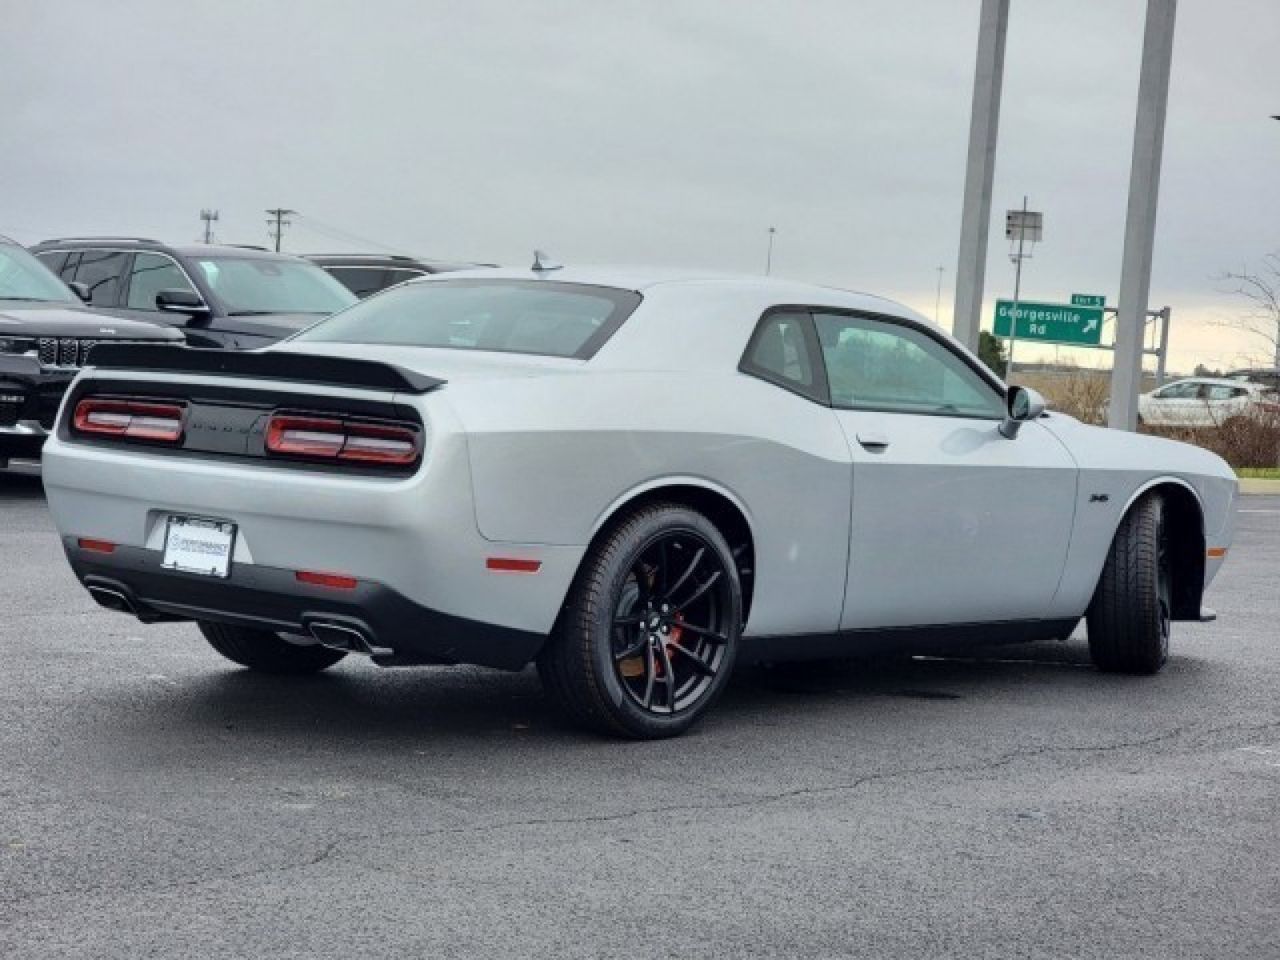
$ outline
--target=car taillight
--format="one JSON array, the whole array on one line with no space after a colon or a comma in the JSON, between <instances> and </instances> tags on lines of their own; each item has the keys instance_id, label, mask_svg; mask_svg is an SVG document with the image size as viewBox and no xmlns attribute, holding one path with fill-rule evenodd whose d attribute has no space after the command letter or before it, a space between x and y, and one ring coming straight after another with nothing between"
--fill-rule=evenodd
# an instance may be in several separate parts
<instances>
[{"instance_id":1,"label":"car taillight","mask_svg":"<svg viewBox=\"0 0 1280 960\"><path fill-rule=\"evenodd\" d=\"M394 466L410 466L418 460L422 448L421 431L415 426L408 424L360 421L290 413L276 413L271 416L264 436L267 452L278 455Z\"/></svg>"},{"instance_id":2,"label":"car taillight","mask_svg":"<svg viewBox=\"0 0 1280 960\"><path fill-rule=\"evenodd\" d=\"M160 443L176 443L181 439L185 423L186 405L180 402L89 397L78 401L73 417L73 427L77 433L116 437Z\"/></svg>"}]
</instances>

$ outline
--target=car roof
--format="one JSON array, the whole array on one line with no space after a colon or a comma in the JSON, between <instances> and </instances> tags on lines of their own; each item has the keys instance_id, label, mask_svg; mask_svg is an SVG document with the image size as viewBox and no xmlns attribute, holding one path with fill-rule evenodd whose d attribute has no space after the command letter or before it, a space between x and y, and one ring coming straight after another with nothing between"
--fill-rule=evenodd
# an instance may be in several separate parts
<instances>
[{"instance_id":1,"label":"car roof","mask_svg":"<svg viewBox=\"0 0 1280 960\"><path fill-rule=\"evenodd\" d=\"M464 270L441 275L417 278L408 282L413 284L447 282L470 279L499 280L529 280L602 286L642 293L659 287L670 288L681 284L704 292L709 287L757 295L760 300L778 304L823 306L904 315L934 326L932 322L905 305L877 295L773 277L710 271L641 266L597 265L567 265L550 270L503 267Z\"/></svg>"},{"instance_id":2,"label":"car roof","mask_svg":"<svg viewBox=\"0 0 1280 960\"><path fill-rule=\"evenodd\" d=\"M171 244L147 238L122 236L103 236L99 237L69 237L46 240L30 248L34 250L67 249L72 248L90 249L95 248L154 250L189 258L220 257L283 260L298 260L303 258L287 253L273 251L260 246L233 244Z\"/></svg>"},{"instance_id":3,"label":"car roof","mask_svg":"<svg viewBox=\"0 0 1280 960\"><path fill-rule=\"evenodd\" d=\"M1251 386L1260 387L1264 385L1248 381L1218 377L1198 377L1194 376L1177 379L1164 384L1156 389L1160 389L1182 383L1190 383L1236 387L1247 387Z\"/></svg>"}]
</instances>

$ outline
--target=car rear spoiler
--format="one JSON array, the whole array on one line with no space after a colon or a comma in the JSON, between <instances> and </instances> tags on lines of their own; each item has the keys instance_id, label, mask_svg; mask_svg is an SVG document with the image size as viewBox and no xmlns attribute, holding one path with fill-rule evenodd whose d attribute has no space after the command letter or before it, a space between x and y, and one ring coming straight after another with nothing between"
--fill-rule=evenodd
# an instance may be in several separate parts
<instances>
[{"instance_id":1,"label":"car rear spoiler","mask_svg":"<svg viewBox=\"0 0 1280 960\"><path fill-rule=\"evenodd\" d=\"M100 343L91 347L86 365L94 367L278 380L346 387L367 388L422 394L442 386L445 382L389 363L362 359L280 351L241 351L226 349L197 348L183 345L127 344Z\"/></svg>"}]
</instances>

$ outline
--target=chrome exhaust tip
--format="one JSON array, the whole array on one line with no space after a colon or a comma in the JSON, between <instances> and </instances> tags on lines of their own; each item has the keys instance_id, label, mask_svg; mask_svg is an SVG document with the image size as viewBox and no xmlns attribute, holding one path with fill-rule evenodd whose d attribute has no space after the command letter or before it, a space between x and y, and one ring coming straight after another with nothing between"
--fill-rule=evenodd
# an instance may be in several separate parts
<instances>
[{"instance_id":1,"label":"chrome exhaust tip","mask_svg":"<svg viewBox=\"0 0 1280 960\"><path fill-rule=\"evenodd\" d=\"M122 592L118 590L98 585L88 585L87 589L98 604L108 609L137 616L137 610L128 596Z\"/></svg>"},{"instance_id":2,"label":"chrome exhaust tip","mask_svg":"<svg viewBox=\"0 0 1280 960\"><path fill-rule=\"evenodd\" d=\"M322 620L312 620L307 623L308 633L321 645L327 648L374 657L389 657L395 652L390 648L377 645L360 629L352 625Z\"/></svg>"}]
</instances>

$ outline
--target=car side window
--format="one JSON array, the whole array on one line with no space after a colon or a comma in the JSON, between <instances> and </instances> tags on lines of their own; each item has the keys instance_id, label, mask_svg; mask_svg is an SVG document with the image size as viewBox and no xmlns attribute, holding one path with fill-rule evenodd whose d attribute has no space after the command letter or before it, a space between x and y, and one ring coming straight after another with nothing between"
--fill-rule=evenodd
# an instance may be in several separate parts
<instances>
[{"instance_id":1,"label":"car side window","mask_svg":"<svg viewBox=\"0 0 1280 960\"><path fill-rule=\"evenodd\" d=\"M749 342L741 366L742 370L814 399L820 399L821 390L817 378L817 367L805 329L809 320L808 313L778 311L767 314L759 323Z\"/></svg>"},{"instance_id":2,"label":"car side window","mask_svg":"<svg viewBox=\"0 0 1280 960\"><path fill-rule=\"evenodd\" d=\"M90 295L89 304L96 306L112 306L117 305L123 270L129 254L122 251L98 250L89 249L82 251L74 278L67 278L83 283L88 287Z\"/></svg>"},{"instance_id":3,"label":"car side window","mask_svg":"<svg viewBox=\"0 0 1280 960\"><path fill-rule=\"evenodd\" d=\"M55 274L60 274L68 256L67 251L53 251L35 254L36 258Z\"/></svg>"},{"instance_id":4,"label":"car side window","mask_svg":"<svg viewBox=\"0 0 1280 960\"><path fill-rule=\"evenodd\" d=\"M913 326L860 316L814 313L814 319L826 369L833 407L1000 419L1005 415L1005 400L993 386L947 346Z\"/></svg>"},{"instance_id":5,"label":"car side window","mask_svg":"<svg viewBox=\"0 0 1280 960\"><path fill-rule=\"evenodd\" d=\"M1168 386L1159 391L1155 394L1156 398L1163 400L1182 399L1192 399L1196 397L1197 385L1192 383L1182 383Z\"/></svg>"},{"instance_id":6,"label":"car side window","mask_svg":"<svg viewBox=\"0 0 1280 960\"><path fill-rule=\"evenodd\" d=\"M181 268L169 257L152 253L140 253L135 256L129 280L127 307L139 310L156 310L156 295L162 290L178 289L190 292L196 292Z\"/></svg>"},{"instance_id":7,"label":"car side window","mask_svg":"<svg viewBox=\"0 0 1280 960\"><path fill-rule=\"evenodd\" d=\"M385 275L386 271L377 267L359 267L338 266L325 268L353 293L360 298L364 298L388 286Z\"/></svg>"}]
</instances>

